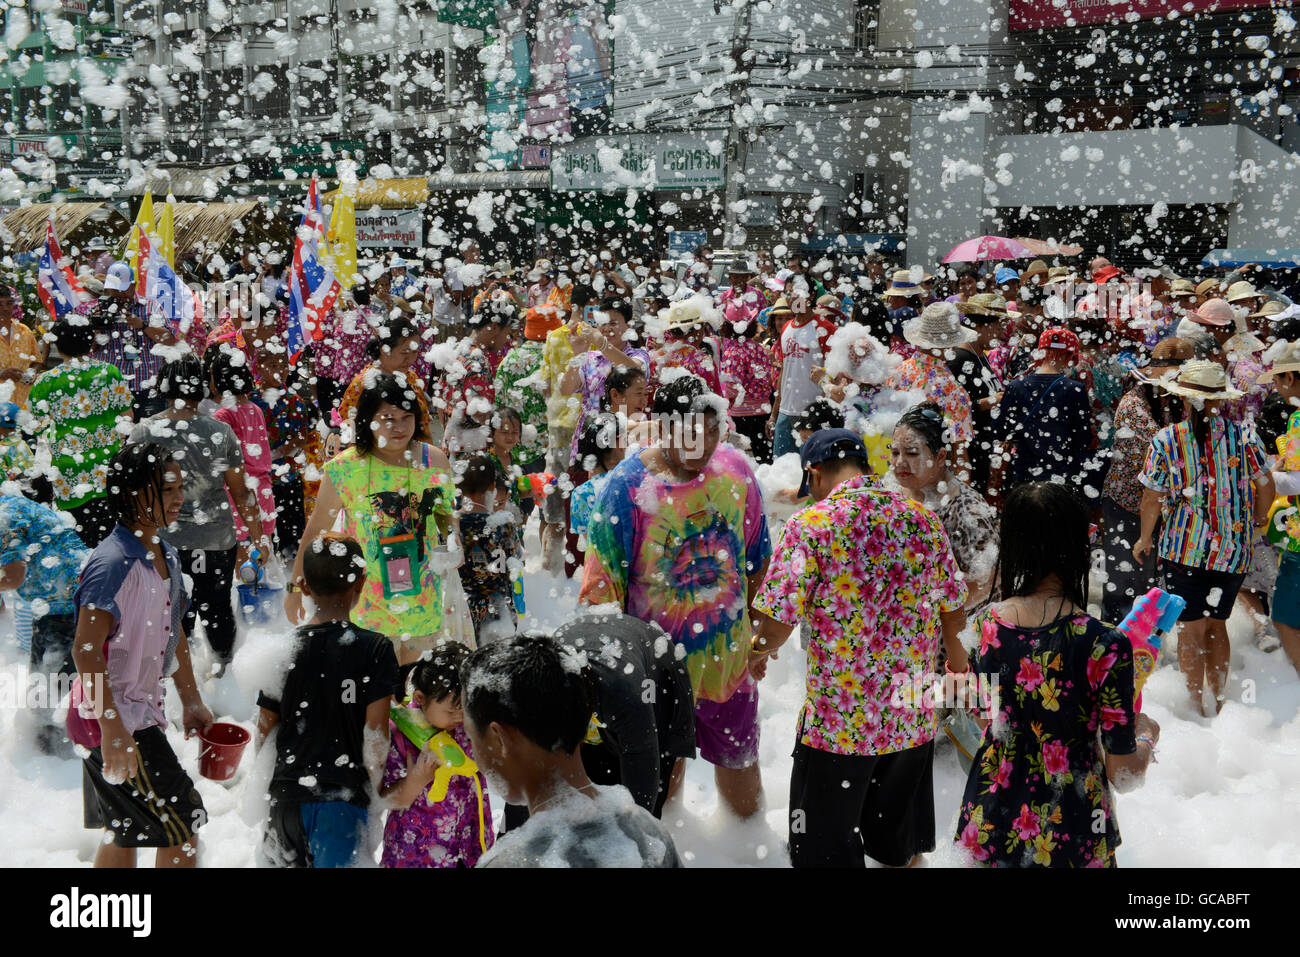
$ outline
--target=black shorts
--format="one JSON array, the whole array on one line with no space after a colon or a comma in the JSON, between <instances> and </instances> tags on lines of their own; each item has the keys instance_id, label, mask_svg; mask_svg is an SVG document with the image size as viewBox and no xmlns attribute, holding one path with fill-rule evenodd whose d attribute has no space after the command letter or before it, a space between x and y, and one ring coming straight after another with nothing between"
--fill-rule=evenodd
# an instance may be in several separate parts
<instances>
[{"instance_id":1,"label":"black shorts","mask_svg":"<svg viewBox=\"0 0 1300 957\"><path fill-rule=\"evenodd\" d=\"M881 756L845 756L796 744L790 791L790 854L794 868L833 867L865 868L864 855L889 866L905 866L917 855L935 848L935 827L933 769L933 741L915 748Z\"/></svg>"},{"instance_id":2,"label":"black shorts","mask_svg":"<svg viewBox=\"0 0 1300 957\"><path fill-rule=\"evenodd\" d=\"M1163 565L1164 589L1186 600L1186 606L1178 620L1182 622L1200 621L1205 618L1224 621L1229 618L1246 573L1235 574L1202 569L1165 561Z\"/></svg>"},{"instance_id":3,"label":"black shorts","mask_svg":"<svg viewBox=\"0 0 1300 957\"><path fill-rule=\"evenodd\" d=\"M175 847L191 842L195 832L206 820L206 811L192 780L182 768L161 727L155 726L134 733L139 768L136 776L119 785L108 784L103 777L103 758L100 748L92 749L83 762L83 818L85 827L92 829L108 828L114 835L113 843L119 847Z\"/></svg>"}]
</instances>

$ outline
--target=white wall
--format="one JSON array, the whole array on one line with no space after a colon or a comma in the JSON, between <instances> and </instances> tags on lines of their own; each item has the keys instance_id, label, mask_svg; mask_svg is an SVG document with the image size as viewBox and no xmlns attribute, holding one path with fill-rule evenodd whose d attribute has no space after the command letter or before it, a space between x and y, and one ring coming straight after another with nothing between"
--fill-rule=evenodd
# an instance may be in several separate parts
<instances>
[{"instance_id":1,"label":"white wall","mask_svg":"<svg viewBox=\"0 0 1300 957\"><path fill-rule=\"evenodd\" d=\"M1148 205L1158 202L1189 204L1230 203L1234 198L1234 172L1239 127L1223 126L1147 129L1050 135L1027 135L991 138L988 144L986 175L993 176L997 168L996 159L1006 153L1012 160L1005 168L1010 178L1007 183L995 183L988 206L1049 205Z\"/></svg>"},{"instance_id":2,"label":"white wall","mask_svg":"<svg viewBox=\"0 0 1300 957\"><path fill-rule=\"evenodd\" d=\"M1229 219L1229 245L1235 247L1260 248L1300 248L1300 164L1300 156L1283 150L1245 127L1237 129L1236 197L1238 205L1231 211Z\"/></svg>"}]
</instances>

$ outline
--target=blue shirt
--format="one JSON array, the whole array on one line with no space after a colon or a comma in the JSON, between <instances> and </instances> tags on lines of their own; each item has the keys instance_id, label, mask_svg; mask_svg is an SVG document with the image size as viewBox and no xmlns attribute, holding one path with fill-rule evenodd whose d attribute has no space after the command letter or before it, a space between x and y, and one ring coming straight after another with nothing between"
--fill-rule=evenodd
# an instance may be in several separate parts
<instances>
[{"instance_id":1,"label":"blue shirt","mask_svg":"<svg viewBox=\"0 0 1300 957\"><path fill-rule=\"evenodd\" d=\"M78 536L70 514L59 512L19 496L0 495L0 566L23 561L26 566L26 575L17 593L25 601L33 605L34 618L49 614L70 614L74 611L73 596L81 569L90 553Z\"/></svg>"},{"instance_id":2,"label":"blue shirt","mask_svg":"<svg viewBox=\"0 0 1300 957\"><path fill-rule=\"evenodd\" d=\"M575 535L586 535L588 530L594 503L604 485L609 473L605 473L590 479L572 491L570 499L570 531Z\"/></svg>"}]
</instances>

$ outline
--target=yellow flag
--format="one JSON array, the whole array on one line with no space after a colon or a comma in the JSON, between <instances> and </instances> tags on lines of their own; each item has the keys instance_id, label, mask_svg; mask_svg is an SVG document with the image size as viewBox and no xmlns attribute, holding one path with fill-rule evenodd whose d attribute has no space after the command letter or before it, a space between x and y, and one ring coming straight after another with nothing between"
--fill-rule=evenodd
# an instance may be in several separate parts
<instances>
[{"instance_id":1,"label":"yellow flag","mask_svg":"<svg viewBox=\"0 0 1300 957\"><path fill-rule=\"evenodd\" d=\"M155 231L155 222L151 192L147 191L144 195L131 231L124 258L131 267L136 276L140 275L139 262L139 241L136 227L151 234Z\"/></svg>"},{"instance_id":2,"label":"yellow flag","mask_svg":"<svg viewBox=\"0 0 1300 957\"><path fill-rule=\"evenodd\" d=\"M157 231L157 245L160 252L170 267L175 268L174 227L174 218L173 209L175 202L175 197L169 193L159 216Z\"/></svg>"},{"instance_id":3,"label":"yellow flag","mask_svg":"<svg viewBox=\"0 0 1300 957\"><path fill-rule=\"evenodd\" d=\"M357 268L357 248L354 201L341 185L335 196L327 236L333 271L342 289L349 289L356 282Z\"/></svg>"}]
</instances>

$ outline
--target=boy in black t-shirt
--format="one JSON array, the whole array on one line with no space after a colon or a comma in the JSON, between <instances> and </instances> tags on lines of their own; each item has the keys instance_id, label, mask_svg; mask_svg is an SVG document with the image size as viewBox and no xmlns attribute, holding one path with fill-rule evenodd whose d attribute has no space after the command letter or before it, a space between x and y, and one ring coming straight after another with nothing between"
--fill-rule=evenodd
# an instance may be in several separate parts
<instances>
[{"instance_id":1,"label":"boy in black t-shirt","mask_svg":"<svg viewBox=\"0 0 1300 957\"><path fill-rule=\"evenodd\" d=\"M397 660L389 638L351 624L347 619L365 584L365 566L360 546L352 538L326 533L309 546L303 559L304 591L316 601L317 611L310 622L296 630L294 651L279 693L259 693L259 744L278 727L275 767L269 787L270 809L263 851L273 866L343 867L355 864L363 850L369 803L377 786L389 746L389 712L392 695L402 692Z\"/></svg>"}]
</instances>

